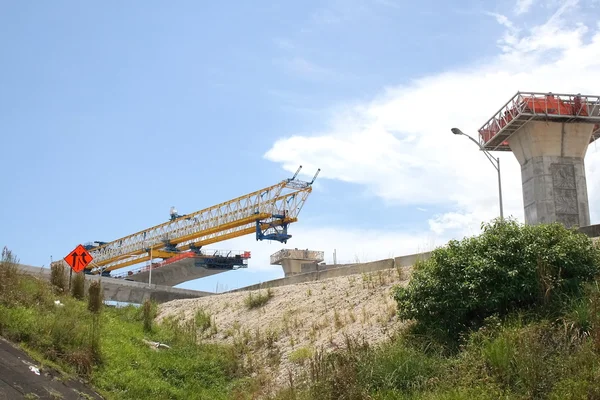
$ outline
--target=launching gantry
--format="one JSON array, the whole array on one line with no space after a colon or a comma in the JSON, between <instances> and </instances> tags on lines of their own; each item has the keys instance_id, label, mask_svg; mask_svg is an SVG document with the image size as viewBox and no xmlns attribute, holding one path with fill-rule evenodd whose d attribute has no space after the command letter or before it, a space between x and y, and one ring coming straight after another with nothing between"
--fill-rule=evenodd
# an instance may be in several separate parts
<instances>
[{"instance_id":1,"label":"launching gantry","mask_svg":"<svg viewBox=\"0 0 600 400\"><path fill-rule=\"evenodd\" d=\"M203 247L212 244L254 233L257 240L272 240L285 243L292 237L288 232L288 225L298 221L299 214L312 190L312 186L320 171L319 168L310 182L296 179L302 167L301 165L291 179L286 179L276 184L196 212L180 216L175 209L171 208L171 217L169 221L121 238L108 242L99 242L86 246L94 260L86 269L85 273L101 273L108 276L113 271L149 261L152 258L161 258L167 262L160 265L162 269L169 264L168 260L187 259L191 257L215 260L226 270L235 267L245 267L250 254L246 251L233 254L240 262L229 263L213 251L206 251ZM201 262L195 266L209 268ZM155 263L148 268L155 269Z\"/></svg>"}]
</instances>

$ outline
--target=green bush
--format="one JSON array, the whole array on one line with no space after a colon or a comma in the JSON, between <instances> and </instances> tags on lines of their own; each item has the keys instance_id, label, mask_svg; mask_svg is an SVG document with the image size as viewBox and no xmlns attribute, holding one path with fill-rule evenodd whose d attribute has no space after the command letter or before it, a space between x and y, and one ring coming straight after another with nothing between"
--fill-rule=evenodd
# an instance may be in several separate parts
<instances>
[{"instance_id":1,"label":"green bush","mask_svg":"<svg viewBox=\"0 0 600 400\"><path fill-rule=\"evenodd\" d=\"M536 307L549 307L560 303L565 297L580 292L583 282L592 280L599 272L600 260L600 249L586 236L557 223L544 225L522 225L512 220L497 220L483 226L483 232L480 236L450 241L447 246L434 250L428 260L417 263L412 277L407 287L397 287L394 294L401 318L416 320L418 326L443 337L455 339L465 330L479 326L486 317L496 314L502 316L514 310Z\"/></svg>"}]
</instances>

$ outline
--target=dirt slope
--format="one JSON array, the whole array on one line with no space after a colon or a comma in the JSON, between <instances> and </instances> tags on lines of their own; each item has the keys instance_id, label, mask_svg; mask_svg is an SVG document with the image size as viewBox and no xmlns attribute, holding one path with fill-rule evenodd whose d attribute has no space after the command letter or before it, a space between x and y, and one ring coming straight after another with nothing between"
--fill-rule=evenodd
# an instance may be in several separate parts
<instances>
[{"instance_id":1,"label":"dirt slope","mask_svg":"<svg viewBox=\"0 0 600 400\"><path fill-rule=\"evenodd\" d=\"M256 303L258 295L267 298L267 290L230 293L195 299L176 300L160 305L157 323L168 317L187 321L194 320L198 311L210 314L213 326L203 331L201 341L236 344L247 355L246 362L254 367L264 380L264 385L267 391L290 384L290 373L294 380L298 379L299 366L317 349L328 351L344 346L346 336L363 339L370 343L377 343L387 339L401 324L395 315L396 305L390 292L394 285L407 283L409 269L389 269L366 274L360 274L270 289L271 296L264 305L253 308L248 307L249 295Z\"/></svg>"}]
</instances>

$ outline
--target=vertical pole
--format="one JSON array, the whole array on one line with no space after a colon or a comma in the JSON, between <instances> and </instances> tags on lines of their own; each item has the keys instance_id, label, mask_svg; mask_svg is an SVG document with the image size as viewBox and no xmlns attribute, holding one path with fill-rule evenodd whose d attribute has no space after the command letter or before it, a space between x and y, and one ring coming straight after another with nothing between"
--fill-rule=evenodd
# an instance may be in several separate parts
<instances>
[{"instance_id":1,"label":"vertical pole","mask_svg":"<svg viewBox=\"0 0 600 400\"><path fill-rule=\"evenodd\" d=\"M152 247L150 247L150 263L149 280L149 286L151 286L152 270Z\"/></svg>"},{"instance_id":2,"label":"vertical pole","mask_svg":"<svg viewBox=\"0 0 600 400\"><path fill-rule=\"evenodd\" d=\"M498 156L497 161L498 179L499 195L500 215L501 220L503 220L503 206L502 193L501 180L500 163L500 159Z\"/></svg>"},{"instance_id":3,"label":"vertical pole","mask_svg":"<svg viewBox=\"0 0 600 400\"><path fill-rule=\"evenodd\" d=\"M72 276L73 269L71 268L70 267L69 282L69 291L71 290L71 286Z\"/></svg>"}]
</instances>

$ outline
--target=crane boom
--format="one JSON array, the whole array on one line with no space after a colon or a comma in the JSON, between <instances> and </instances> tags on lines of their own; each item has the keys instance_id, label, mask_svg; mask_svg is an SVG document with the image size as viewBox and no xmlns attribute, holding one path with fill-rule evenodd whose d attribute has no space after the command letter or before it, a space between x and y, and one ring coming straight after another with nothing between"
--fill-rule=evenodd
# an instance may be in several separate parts
<instances>
[{"instance_id":1,"label":"crane boom","mask_svg":"<svg viewBox=\"0 0 600 400\"><path fill-rule=\"evenodd\" d=\"M100 245L89 250L93 258L94 267L107 271L127 267L150 259L149 250L176 253L183 251L198 249L203 246L256 232L256 240L276 240L285 243L291 236L286 233L288 224L295 222L305 202L312 190L313 181L307 182L295 179L301 167L292 178L284 180L279 183L199 211L181 216L177 215L169 221L121 238Z\"/></svg>"}]
</instances>

